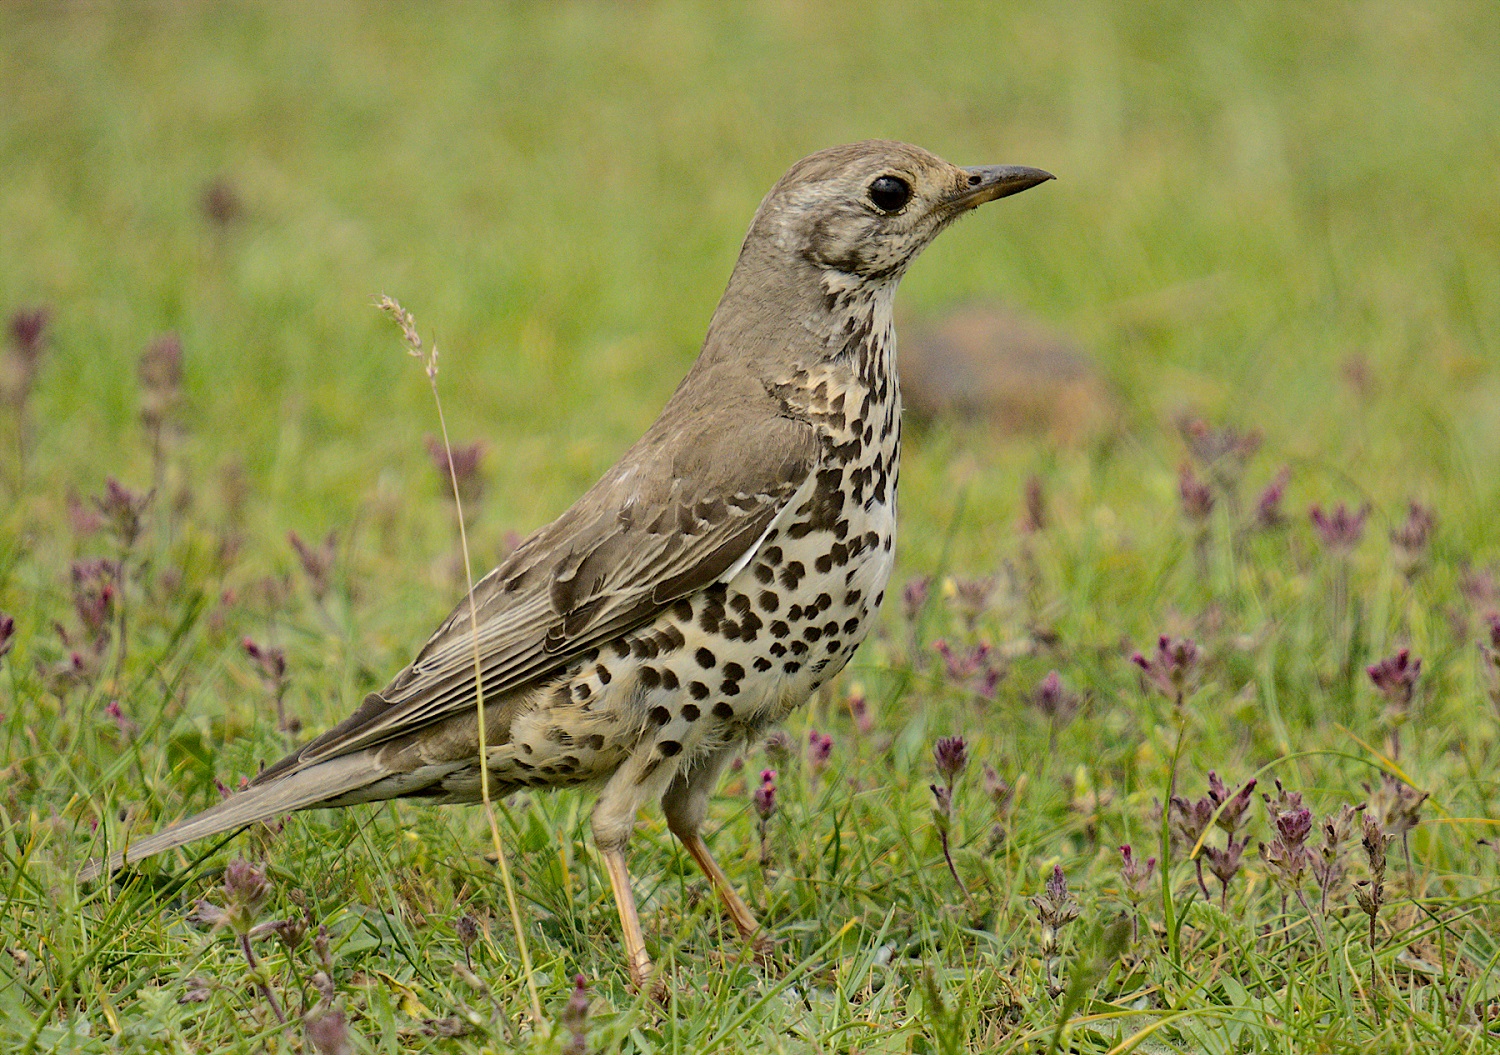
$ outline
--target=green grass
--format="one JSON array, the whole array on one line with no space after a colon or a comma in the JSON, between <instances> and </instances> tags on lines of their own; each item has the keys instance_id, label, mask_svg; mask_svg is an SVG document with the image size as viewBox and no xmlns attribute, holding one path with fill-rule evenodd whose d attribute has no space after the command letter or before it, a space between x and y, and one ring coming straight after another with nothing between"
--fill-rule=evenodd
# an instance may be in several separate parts
<instances>
[{"instance_id":1,"label":"green grass","mask_svg":"<svg viewBox=\"0 0 1500 1055\"><path fill-rule=\"evenodd\" d=\"M527 1025L517 957L480 812L400 806L311 814L169 858L144 884L89 890L73 878L106 830L154 827L202 806L290 743L242 637L286 650L288 710L310 732L329 727L398 668L457 598L452 518L422 443L437 428L424 380L370 302L395 294L442 347L441 383L456 443L484 439L487 493L471 530L477 563L566 507L649 422L691 361L757 200L793 159L830 143L877 135L915 141L957 162L1038 164L1061 178L949 231L917 264L899 298L906 319L993 297L1055 322L1092 350L1124 409L1120 430L1075 450L942 425L912 436L904 459L899 579L935 574L934 599L913 626L892 597L881 629L830 694L793 718L791 759L751 751L713 805L710 843L778 942L771 970L744 963L703 882L655 815L643 819L631 857L650 941L670 980L664 1011L628 992L611 897L587 841L588 800L568 793L507 802L502 817L547 1014L561 1014L575 971L589 979L589 1050L642 1052L1122 1051L1494 1051L1499 993L1497 719L1477 642L1487 606L1464 573L1500 562L1500 277L1494 176L1500 153L1500 9L1486 2L869 5L0 5L0 312L46 304L53 315L21 459L13 410L0 407L0 607L19 628L0 683L0 1036L7 1051L311 1051L298 1026L280 1032L231 938L187 918L235 855L264 864L273 890L262 920L309 914L332 932L331 980L365 1051L563 1050ZM1373 956L1348 884L1367 875L1357 836L1325 911L1282 896L1254 847L1274 836L1260 801L1249 812L1250 849L1223 909L1202 899L1183 846L1141 903L1138 940L1112 927L1128 910L1116 846L1157 855L1174 756L1178 791L1201 796L1207 772L1300 790L1319 819L1392 774L1429 793L1405 858L1396 846ZM142 490L162 483L131 560L123 624L81 681L52 673L79 641L70 563L118 553L109 535L71 529L67 497L99 494L108 475ZM1222 495L1201 545L1179 511L1180 414L1264 433L1242 483L1242 505L1288 464L1287 527L1242 535ZM185 386L159 468L139 420L138 352L166 330L182 336ZM1181 713L1146 691L1128 655L1162 633L1195 637L1204 657ZM931 810L935 737L963 732L973 760L955 790L954 857L971 902L949 876ZM1365 666L1403 646L1424 660L1398 761ZM961 650L985 640L1007 659L991 702L947 677L930 646L939 637ZM1364 539L1342 565L1318 546L1306 506L1372 503ZM1436 510L1440 525L1421 573L1403 575L1388 538L1412 498ZM296 1015L317 957L256 943L273 994ZM1049 959L1033 903L1058 864L1081 911ZM331 589L316 599L285 538L339 536ZM1052 668L1084 703L1055 736L1027 700ZM765 869L749 794L765 765L781 772ZM942 585L995 574L998 586L971 630ZM199 209L213 177L235 187L243 214L221 231ZM1019 789L997 840L981 762ZM1044 481L1050 525L1018 534L1025 479ZM811 727L836 737L830 767L815 775L800 752ZM482 921L470 985L454 925L465 912ZM845 705L856 685L870 698L876 728L859 733ZM429 1036L454 1017L471 1024L461 1037Z\"/></svg>"}]
</instances>

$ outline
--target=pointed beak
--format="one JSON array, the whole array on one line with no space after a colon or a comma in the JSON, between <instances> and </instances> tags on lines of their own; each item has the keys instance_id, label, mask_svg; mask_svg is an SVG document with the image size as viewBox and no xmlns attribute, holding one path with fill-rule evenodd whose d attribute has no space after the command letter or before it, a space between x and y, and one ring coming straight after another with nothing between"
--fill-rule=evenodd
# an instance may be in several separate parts
<instances>
[{"instance_id":1,"label":"pointed beak","mask_svg":"<svg viewBox=\"0 0 1500 1055\"><path fill-rule=\"evenodd\" d=\"M973 208L984 203L1021 192L1042 183L1057 178L1052 174L1040 169L1023 166L976 166L963 169L967 176L967 184L951 199L950 204L962 208Z\"/></svg>"}]
</instances>

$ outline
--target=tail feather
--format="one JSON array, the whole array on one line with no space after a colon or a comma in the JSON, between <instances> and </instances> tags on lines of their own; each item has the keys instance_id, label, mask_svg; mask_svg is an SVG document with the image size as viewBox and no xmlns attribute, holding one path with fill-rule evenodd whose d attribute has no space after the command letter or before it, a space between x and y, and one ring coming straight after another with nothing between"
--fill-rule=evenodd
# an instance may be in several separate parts
<instances>
[{"instance_id":1,"label":"tail feather","mask_svg":"<svg viewBox=\"0 0 1500 1055\"><path fill-rule=\"evenodd\" d=\"M79 876L86 881L167 850L201 839L316 805L340 797L389 775L371 751L333 758L267 783L253 786L233 794L221 803L153 835L128 843L125 849L111 855L107 862L92 861Z\"/></svg>"}]
</instances>

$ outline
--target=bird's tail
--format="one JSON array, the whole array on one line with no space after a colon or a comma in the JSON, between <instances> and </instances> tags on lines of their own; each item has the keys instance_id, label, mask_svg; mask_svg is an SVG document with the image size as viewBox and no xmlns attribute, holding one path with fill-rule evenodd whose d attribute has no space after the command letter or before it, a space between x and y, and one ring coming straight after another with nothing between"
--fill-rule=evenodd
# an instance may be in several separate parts
<instances>
[{"instance_id":1,"label":"bird's tail","mask_svg":"<svg viewBox=\"0 0 1500 1055\"><path fill-rule=\"evenodd\" d=\"M366 751L330 759L232 794L221 803L151 836L128 843L124 849L111 855L107 862L91 861L79 875L85 881L156 854L191 842L326 802L368 785L388 775L372 752Z\"/></svg>"}]
</instances>

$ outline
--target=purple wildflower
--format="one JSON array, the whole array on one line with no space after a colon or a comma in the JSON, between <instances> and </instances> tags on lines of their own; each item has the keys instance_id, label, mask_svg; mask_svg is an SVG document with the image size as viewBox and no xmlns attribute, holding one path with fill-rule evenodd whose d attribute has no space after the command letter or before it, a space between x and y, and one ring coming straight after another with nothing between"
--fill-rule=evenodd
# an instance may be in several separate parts
<instances>
[{"instance_id":1,"label":"purple wildflower","mask_svg":"<svg viewBox=\"0 0 1500 1055\"><path fill-rule=\"evenodd\" d=\"M1428 554L1433 533L1436 527L1436 518L1432 510L1412 500L1408 505L1408 513L1406 519L1390 532L1389 536L1396 553L1397 561L1404 573L1409 575L1423 564Z\"/></svg>"},{"instance_id":2,"label":"purple wildflower","mask_svg":"<svg viewBox=\"0 0 1500 1055\"><path fill-rule=\"evenodd\" d=\"M1390 703L1403 709L1410 704L1421 667L1421 659L1411 657L1409 649L1403 648L1395 654L1367 667L1367 673L1374 685L1387 699Z\"/></svg>"},{"instance_id":3,"label":"purple wildflower","mask_svg":"<svg viewBox=\"0 0 1500 1055\"><path fill-rule=\"evenodd\" d=\"M590 1009L590 1004L585 977L581 973L575 975L573 989L560 1017L561 1023L570 1035L570 1041L565 1050L565 1055L587 1055L587 1031Z\"/></svg>"},{"instance_id":4,"label":"purple wildflower","mask_svg":"<svg viewBox=\"0 0 1500 1055\"><path fill-rule=\"evenodd\" d=\"M808 762L810 769L815 776L826 766L830 758L834 742L831 735L820 733L815 730L810 730L808 740Z\"/></svg>"},{"instance_id":5,"label":"purple wildflower","mask_svg":"<svg viewBox=\"0 0 1500 1055\"><path fill-rule=\"evenodd\" d=\"M294 530L288 534L288 542L296 553L315 600L322 601L330 588L332 573L336 557L337 533L331 530L321 544L313 545L304 542Z\"/></svg>"},{"instance_id":6,"label":"purple wildflower","mask_svg":"<svg viewBox=\"0 0 1500 1055\"><path fill-rule=\"evenodd\" d=\"M1149 659L1142 652L1137 652L1130 658L1142 671L1143 680L1154 687L1177 705L1181 705L1197 668L1200 653L1196 644L1191 638L1173 638L1164 634L1159 637L1156 650Z\"/></svg>"},{"instance_id":7,"label":"purple wildflower","mask_svg":"<svg viewBox=\"0 0 1500 1055\"><path fill-rule=\"evenodd\" d=\"M1309 508L1309 517L1323 546L1335 554L1348 554L1357 546L1363 535L1364 525L1370 509L1368 504L1361 506L1358 511L1352 511L1340 501L1331 512L1325 512L1321 505L1315 504Z\"/></svg>"},{"instance_id":8,"label":"purple wildflower","mask_svg":"<svg viewBox=\"0 0 1500 1055\"><path fill-rule=\"evenodd\" d=\"M1281 506L1291 474L1290 467L1283 467L1259 495L1256 502L1255 525L1264 531L1281 527L1286 522Z\"/></svg>"},{"instance_id":9,"label":"purple wildflower","mask_svg":"<svg viewBox=\"0 0 1500 1055\"><path fill-rule=\"evenodd\" d=\"M907 622L914 622L925 607L930 591L931 580L930 576L915 576L907 581L902 592L902 611Z\"/></svg>"},{"instance_id":10,"label":"purple wildflower","mask_svg":"<svg viewBox=\"0 0 1500 1055\"><path fill-rule=\"evenodd\" d=\"M939 738L934 745L934 759L939 773L948 788L952 788L957 777L962 773L968 762L968 753L966 740L960 735Z\"/></svg>"},{"instance_id":11,"label":"purple wildflower","mask_svg":"<svg viewBox=\"0 0 1500 1055\"><path fill-rule=\"evenodd\" d=\"M777 772L772 769L764 769L760 775L760 784L753 794L754 807L759 818L763 821L769 820L776 810L776 786Z\"/></svg>"},{"instance_id":12,"label":"purple wildflower","mask_svg":"<svg viewBox=\"0 0 1500 1055\"><path fill-rule=\"evenodd\" d=\"M1180 466L1178 485L1183 512L1189 521L1199 524L1206 523L1215 504L1212 491L1208 484L1197 477L1190 463L1185 462Z\"/></svg>"}]
</instances>

